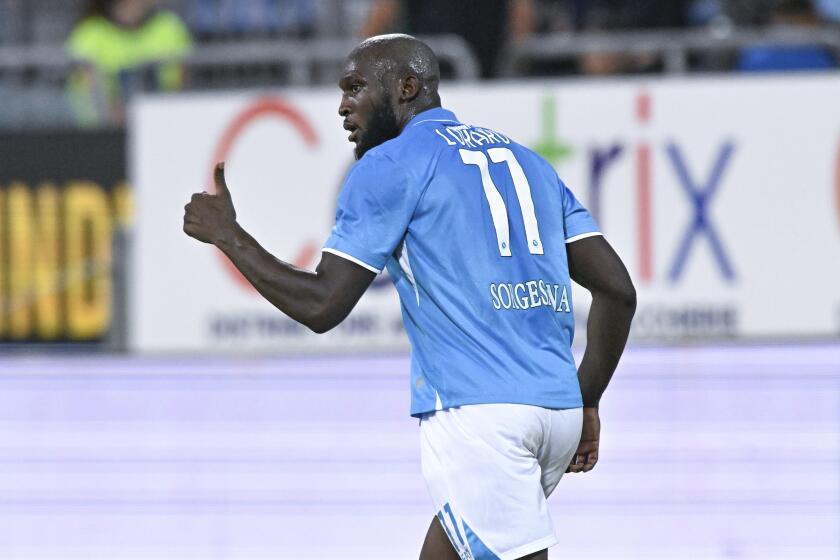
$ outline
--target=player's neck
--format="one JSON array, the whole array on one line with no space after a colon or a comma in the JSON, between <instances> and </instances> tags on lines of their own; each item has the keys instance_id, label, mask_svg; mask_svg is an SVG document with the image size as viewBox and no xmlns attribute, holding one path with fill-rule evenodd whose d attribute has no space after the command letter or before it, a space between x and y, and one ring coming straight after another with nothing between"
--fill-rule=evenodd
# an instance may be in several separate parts
<instances>
[{"instance_id":1,"label":"player's neck","mask_svg":"<svg viewBox=\"0 0 840 560\"><path fill-rule=\"evenodd\" d=\"M414 104L406 108L406 111L399 122L399 127L400 133L411 120L419 114L428 110L441 107L440 99L434 100L426 100Z\"/></svg>"}]
</instances>

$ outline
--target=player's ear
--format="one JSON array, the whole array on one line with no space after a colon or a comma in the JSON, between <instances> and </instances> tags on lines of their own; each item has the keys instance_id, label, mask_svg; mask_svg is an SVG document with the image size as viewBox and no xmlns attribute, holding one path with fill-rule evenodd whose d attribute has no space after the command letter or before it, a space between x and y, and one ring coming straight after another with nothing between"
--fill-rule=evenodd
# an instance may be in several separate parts
<instances>
[{"instance_id":1,"label":"player's ear","mask_svg":"<svg viewBox=\"0 0 840 560\"><path fill-rule=\"evenodd\" d=\"M400 81L400 89L399 96L401 101L406 102L412 101L420 94L420 83L417 77L410 75Z\"/></svg>"}]
</instances>

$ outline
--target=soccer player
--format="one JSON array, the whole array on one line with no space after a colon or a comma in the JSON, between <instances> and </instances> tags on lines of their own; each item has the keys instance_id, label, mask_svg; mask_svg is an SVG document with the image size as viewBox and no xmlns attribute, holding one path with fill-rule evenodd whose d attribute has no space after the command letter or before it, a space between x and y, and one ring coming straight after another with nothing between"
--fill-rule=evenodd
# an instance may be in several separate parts
<instances>
[{"instance_id":1,"label":"soccer player","mask_svg":"<svg viewBox=\"0 0 840 560\"><path fill-rule=\"evenodd\" d=\"M545 500L565 472L587 472L597 464L599 448L599 401L623 351L635 307L635 292L627 271L590 216L545 160L497 131L462 123L440 104L438 60L428 46L408 35L383 35L366 40L349 54L339 83L342 93L339 109L358 160L346 178L338 202L336 222L315 272L298 269L271 256L238 224L221 163L215 170L216 194L196 193L185 207L184 232L221 249L264 297L292 318L321 334L341 323L379 272L387 266L400 297L406 330L412 346L411 415L420 418L422 468L436 511L421 551L421 560L547 558L547 548L557 542ZM570 278L592 292L585 354L576 371L570 347L574 330Z\"/></svg>"}]
</instances>

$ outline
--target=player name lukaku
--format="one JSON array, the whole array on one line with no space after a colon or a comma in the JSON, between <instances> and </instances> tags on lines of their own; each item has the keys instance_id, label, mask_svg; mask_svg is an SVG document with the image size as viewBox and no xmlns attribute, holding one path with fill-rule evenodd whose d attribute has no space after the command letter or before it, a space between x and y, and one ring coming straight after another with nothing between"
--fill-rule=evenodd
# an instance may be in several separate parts
<instances>
[{"instance_id":1,"label":"player name lukaku","mask_svg":"<svg viewBox=\"0 0 840 560\"><path fill-rule=\"evenodd\" d=\"M533 280L519 283L494 283L490 285L490 292L494 308L498 310L503 309L511 309L524 310L547 306L558 312L571 313L571 308L568 289L566 285L554 284L547 283L542 280Z\"/></svg>"},{"instance_id":2,"label":"player name lukaku","mask_svg":"<svg viewBox=\"0 0 840 560\"><path fill-rule=\"evenodd\" d=\"M510 139L504 135L486 128L476 127L470 125L460 124L462 125L444 127L445 134L436 128L435 133L446 142L449 146L478 147L488 144L510 144Z\"/></svg>"}]
</instances>

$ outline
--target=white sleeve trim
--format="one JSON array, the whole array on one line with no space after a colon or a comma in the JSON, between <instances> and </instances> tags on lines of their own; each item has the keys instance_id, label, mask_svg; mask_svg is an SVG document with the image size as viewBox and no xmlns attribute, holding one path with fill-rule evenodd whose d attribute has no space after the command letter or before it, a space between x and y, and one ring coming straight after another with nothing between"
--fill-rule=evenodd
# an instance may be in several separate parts
<instances>
[{"instance_id":1,"label":"white sleeve trim","mask_svg":"<svg viewBox=\"0 0 840 560\"><path fill-rule=\"evenodd\" d=\"M330 253L336 255L352 262L368 270L377 274L382 273L381 269L377 269L374 267L350 255L332 248L322 248L322 252Z\"/></svg>"},{"instance_id":2,"label":"white sleeve trim","mask_svg":"<svg viewBox=\"0 0 840 560\"><path fill-rule=\"evenodd\" d=\"M567 244L586 238L597 236L603 236L602 232L590 232L577 235L566 239L565 242Z\"/></svg>"}]
</instances>

